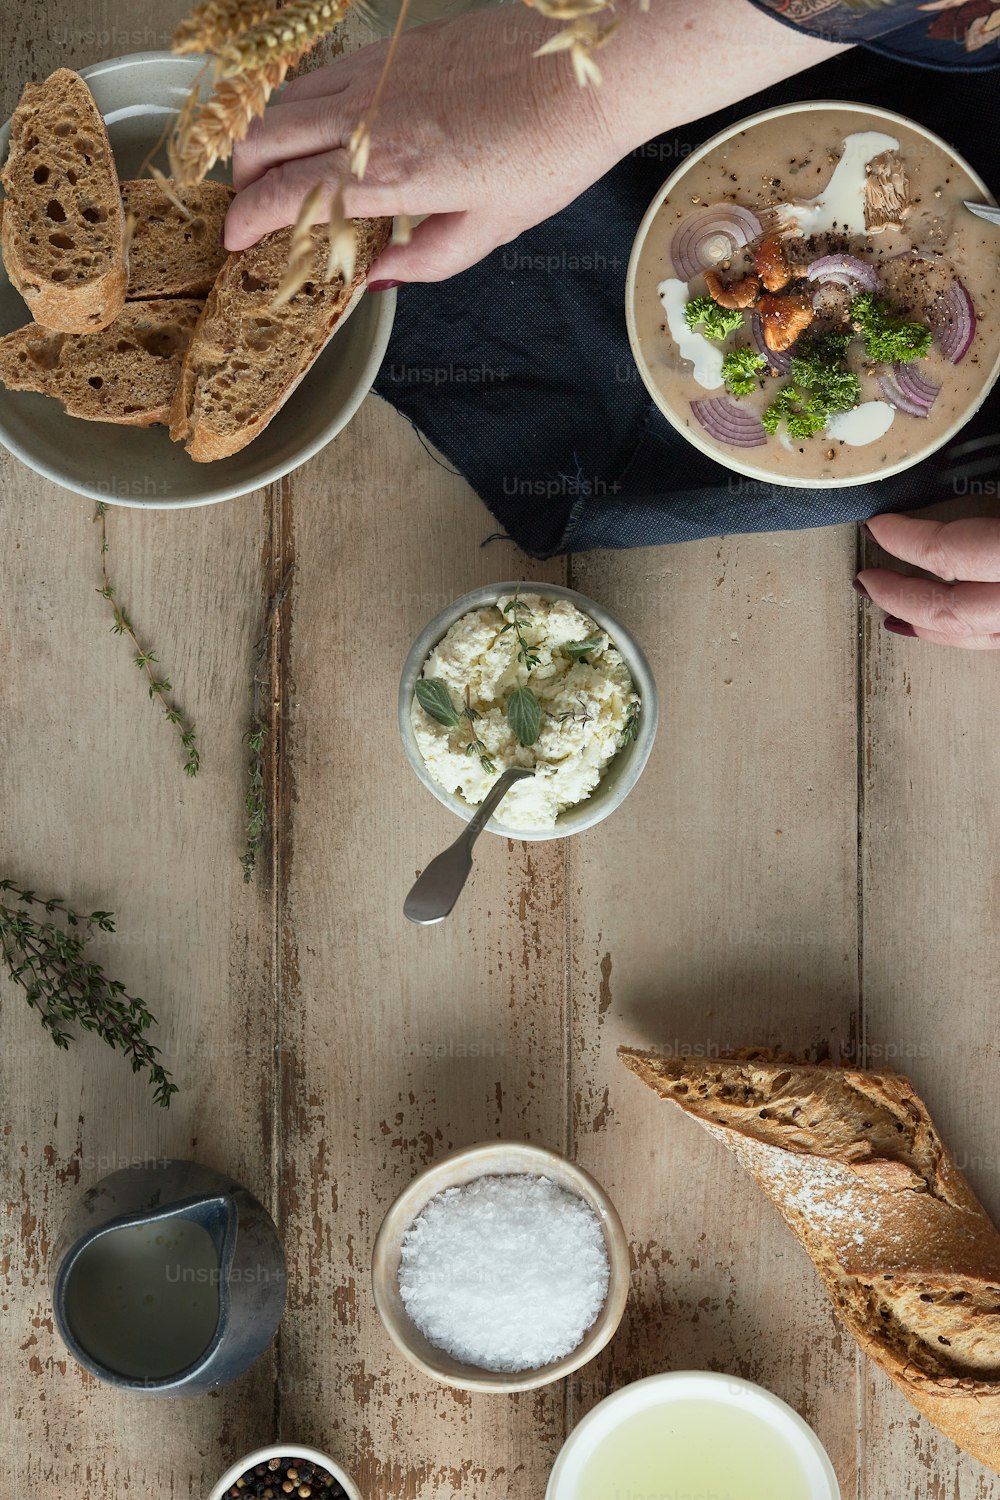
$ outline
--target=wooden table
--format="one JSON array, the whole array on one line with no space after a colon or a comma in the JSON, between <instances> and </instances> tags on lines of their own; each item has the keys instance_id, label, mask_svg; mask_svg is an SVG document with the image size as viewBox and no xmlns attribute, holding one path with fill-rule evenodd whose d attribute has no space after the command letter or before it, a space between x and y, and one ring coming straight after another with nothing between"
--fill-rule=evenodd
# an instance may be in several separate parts
<instances>
[{"instance_id":1,"label":"wooden table","mask_svg":"<svg viewBox=\"0 0 1000 1500\"><path fill-rule=\"evenodd\" d=\"M204 768L190 781L97 592L99 558L91 505L41 481L0 451L0 766L0 874L119 916L99 956L159 1014L159 1039L182 1090L168 1113L156 1109L120 1059L90 1038L59 1054L4 975L2 1169L8 1215L0 1251L3 1385L2 1470L34 1494L77 1500L124 1496L202 1497L233 1458L277 1435L329 1449L355 1473L367 1500L539 1500L564 1434L591 1404L626 1381L660 1370L710 1366L765 1383L805 1415L830 1450L847 1500L996 1500L1000 1483L918 1418L840 1330L804 1254L726 1152L640 1086L615 1060L620 1041L704 1051L760 1042L904 1068L915 1078L987 1206L1000 1217L996 1018L1000 869L996 840L998 658L942 652L886 635L849 587L857 551L853 527L585 556L540 567L489 535L491 517L388 407L372 398L336 442L286 482L226 506L174 513L115 510L109 517L110 563L119 591L198 724ZM405 924L400 905L414 874L456 827L406 768L394 723L397 676L407 648L428 617L467 588L513 576L569 583L618 612L648 649L663 699L660 736L644 780L610 822L562 844L481 843L474 884L449 924L422 932ZM559 1147L596 1174L617 1201L633 1245L633 1292L623 1327L605 1354L568 1383L512 1400L453 1393L418 1377L393 1350L375 1314L367 1276L373 1238L387 1203L417 1170L450 1148L501 1135ZM235 1174L272 1207L290 1260L289 1305L275 1346L243 1380L211 1397L177 1402L122 1398L77 1369L52 1332L46 1266L66 1205L79 1189L123 1164L161 1155L191 1156ZM0 109L8 115L25 78L167 43L181 4L33 0L9 14ZM269 798L275 833L258 879L246 887L239 864L252 654L265 599L287 573L292 586L276 623Z\"/></svg>"}]
</instances>

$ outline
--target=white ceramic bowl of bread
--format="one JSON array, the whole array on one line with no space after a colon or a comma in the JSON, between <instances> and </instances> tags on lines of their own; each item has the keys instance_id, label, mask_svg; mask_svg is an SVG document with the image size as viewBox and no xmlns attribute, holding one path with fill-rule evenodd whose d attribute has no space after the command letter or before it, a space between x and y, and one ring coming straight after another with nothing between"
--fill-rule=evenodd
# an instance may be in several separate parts
<instances>
[{"instance_id":1,"label":"white ceramic bowl of bread","mask_svg":"<svg viewBox=\"0 0 1000 1500\"><path fill-rule=\"evenodd\" d=\"M431 774L423 758L411 720L415 686L429 655L451 628L466 613L496 603L498 598L519 591L523 595L568 600L606 632L624 660L642 704L636 737L616 754L589 797L560 813L553 828L511 828L494 818L487 823L486 830L511 840L542 841L561 838L589 829L615 812L638 781L652 752L659 720L659 696L647 657L630 631L603 606L572 589L549 583L508 582L484 586L464 595L430 621L418 637L407 656L400 682L397 706L399 728L406 759L417 776L442 804L468 822L477 810L460 796L446 790Z\"/></svg>"},{"instance_id":2,"label":"white ceramic bowl of bread","mask_svg":"<svg viewBox=\"0 0 1000 1500\"><path fill-rule=\"evenodd\" d=\"M53 398L0 388L0 443L37 473L79 494L112 503L154 507L192 506L234 498L278 479L316 454L346 425L370 390L384 356L394 316L395 293L391 291L361 300L287 402L258 437L238 453L211 463L195 463L163 426L144 428L83 420L67 415ZM140 53L103 62L81 71L105 120L120 179L140 177L147 158L160 142L172 116L188 94L202 65L201 60L164 53ZM5 335L31 321L27 305L0 266L0 335ZM0 162L7 156L9 124L0 128Z\"/></svg>"},{"instance_id":3,"label":"white ceramic bowl of bread","mask_svg":"<svg viewBox=\"0 0 1000 1500\"><path fill-rule=\"evenodd\" d=\"M481 1143L449 1154L418 1175L392 1204L381 1225L373 1250L372 1277L374 1300L385 1328L396 1348L424 1374L444 1384L468 1390L501 1394L533 1389L557 1381L593 1359L615 1334L623 1316L629 1290L630 1256L628 1243L619 1215L605 1190L583 1169L550 1149L526 1143L496 1141ZM576 1348L562 1358L515 1374L494 1372L463 1362L430 1343L409 1318L398 1287L403 1237L433 1197L448 1189L463 1186L483 1176L542 1175L567 1192L583 1199L597 1216L604 1236L610 1270L608 1290L603 1308Z\"/></svg>"}]
</instances>

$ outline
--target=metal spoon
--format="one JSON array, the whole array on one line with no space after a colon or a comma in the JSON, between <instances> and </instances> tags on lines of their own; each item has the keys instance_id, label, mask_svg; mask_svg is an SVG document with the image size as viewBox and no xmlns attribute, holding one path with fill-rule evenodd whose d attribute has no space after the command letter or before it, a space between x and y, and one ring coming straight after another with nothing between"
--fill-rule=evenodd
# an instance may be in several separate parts
<instances>
[{"instance_id":1,"label":"metal spoon","mask_svg":"<svg viewBox=\"0 0 1000 1500\"><path fill-rule=\"evenodd\" d=\"M511 768L501 775L458 839L430 862L415 882L404 903L404 915L415 924L428 925L442 921L452 912L472 868L472 847L498 805L516 781L534 775L534 770L525 768Z\"/></svg>"},{"instance_id":2,"label":"metal spoon","mask_svg":"<svg viewBox=\"0 0 1000 1500\"><path fill-rule=\"evenodd\" d=\"M974 214L988 222L1000 225L1000 208L990 205L965 202L964 206Z\"/></svg>"}]
</instances>

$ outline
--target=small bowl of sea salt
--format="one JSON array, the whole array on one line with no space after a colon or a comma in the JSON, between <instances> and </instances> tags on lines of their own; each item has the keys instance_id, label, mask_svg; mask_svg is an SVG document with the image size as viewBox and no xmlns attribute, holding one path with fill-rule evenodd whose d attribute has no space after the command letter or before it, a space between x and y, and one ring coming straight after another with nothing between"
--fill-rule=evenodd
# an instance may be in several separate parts
<instances>
[{"instance_id":1,"label":"small bowl of sea salt","mask_svg":"<svg viewBox=\"0 0 1000 1500\"><path fill-rule=\"evenodd\" d=\"M393 1343L419 1369L440 1382L470 1390L511 1393L556 1381L591 1360L612 1338L622 1318L629 1289L629 1250L620 1218L603 1188L581 1168L546 1148L515 1142L486 1142L449 1155L418 1176L393 1203L380 1228L373 1254L373 1291L380 1316Z\"/></svg>"}]
</instances>

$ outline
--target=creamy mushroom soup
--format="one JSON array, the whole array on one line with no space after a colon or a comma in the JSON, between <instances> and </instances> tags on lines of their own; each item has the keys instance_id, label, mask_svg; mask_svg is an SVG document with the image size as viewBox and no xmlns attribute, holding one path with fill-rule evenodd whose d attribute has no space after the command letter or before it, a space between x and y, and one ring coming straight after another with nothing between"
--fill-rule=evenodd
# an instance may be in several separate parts
<instances>
[{"instance_id":1,"label":"creamy mushroom soup","mask_svg":"<svg viewBox=\"0 0 1000 1500\"><path fill-rule=\"evenodd\" d=\"M983 186L943 144L883 112L847 105L820 105L751 120L677 173L636 252L631 298L633 350L650 391L674 424L730 468L793 485L835 486L898 471L940 447L979 407L1000 369L1000 229L968 213L962 200L984 201Z\"/></svg>"}]
</instances>

